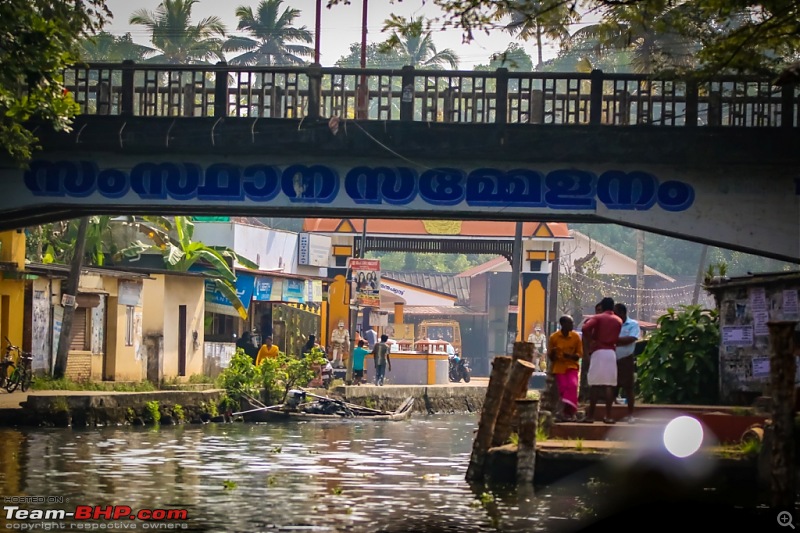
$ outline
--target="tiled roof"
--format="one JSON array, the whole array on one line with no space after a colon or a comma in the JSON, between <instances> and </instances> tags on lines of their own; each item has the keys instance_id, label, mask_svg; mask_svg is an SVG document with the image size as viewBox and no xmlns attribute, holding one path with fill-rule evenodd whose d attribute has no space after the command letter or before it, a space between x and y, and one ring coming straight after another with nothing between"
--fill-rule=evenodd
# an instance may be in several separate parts
<instances>
[{"instance_id":1,"label":"tiled roof","mask_svg":"<svg viewBox=\"0 0 800 533\"><path fill-rule=\"evenodd\" d=\"M470 278L457 278L453 274L433 272L412 272L390 271L383 271L382 276L404 283L436 291L456 297L459 304L465 304L469 302Z\"/></svg>"},{"instance_id":2,"label":"tiled roof","mask_svg":"<svg viewBox=\"0 0 800 533\"><path fill-rule=\"evenodd\" d=\"M507 259L501 256L499 256L489 261L472 267L456 275L457 278L471 278L482 273L489 271L511 271L511 266Z\"/></svg>"}]
</instances>

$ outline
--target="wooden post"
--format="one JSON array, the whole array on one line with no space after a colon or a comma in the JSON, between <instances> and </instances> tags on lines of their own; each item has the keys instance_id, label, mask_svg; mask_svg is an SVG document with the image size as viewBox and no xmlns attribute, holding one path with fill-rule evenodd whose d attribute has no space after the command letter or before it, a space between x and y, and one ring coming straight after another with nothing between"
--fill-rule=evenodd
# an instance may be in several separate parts
<instances>
[{"instance_id":1,"label":"wooden post","mask_svg":"<svg viewBox=\"0 0 800 533\"><path fill-rule=\"evenodd\" d=\"M534 347L533 343L529 343L524 341L519 341L514 343L512 353L512 361L515 361L519 359L526 361L531 362L533 361L534 353Z\"/></svg>"},{"instance_id":2,"label":"wooden post","mask_svg":"<svg viewBox=\"0 0 800 533\"><path fill-rule=\"evenodd\" d=\"M794 508L796 481L794 430L794 383L796 368L794 353L794 332L797 321L771 321L767 323L769 329L771 350L770 373L772 388L772 416L774 431L771 453L771 503L773 508L782 509Z\"/></svg>"},{"instance_id":3,"label":"wooden post","mask_svg":"<svg viewBox=\"0 0 800 533\"><path fill-rule=\"evenodd\" d=\"M518 415L519 436L517 456L517 472L516 477L518 485L528 485L533 484L535 468L536 446L536 437L538 421L539 400L520 399L516 401L516 408Z\"/></svg>"},{"instance_id":4,"label":"wooden post","mask_svg":"<svg viewBox=\"0 0 800 533\"><path fill-rule=\"evenodd\" d=\"M528 382L532 374L535 370L535 365L531 362L521 359L515 361L505 388L502 401L495 425L492 441L492 447L500 446L506 443L512 432L512 422L515 416L515 400L525 398L527 391Z\"/></svg>"},{"instance_id":5,"label":"wooden post","mask_svg":"<svg viewBox=\"0 0 800 533\"><path fill-rule=\"evenodd\" d=\"M509 356L496 356L492 362L492 369L484 403L481 414L466 477L466 481L481 481L484 476L484 468L486 453L489 448L494 431L497 417L512 361Z\"/></svg>"}]
</instances>

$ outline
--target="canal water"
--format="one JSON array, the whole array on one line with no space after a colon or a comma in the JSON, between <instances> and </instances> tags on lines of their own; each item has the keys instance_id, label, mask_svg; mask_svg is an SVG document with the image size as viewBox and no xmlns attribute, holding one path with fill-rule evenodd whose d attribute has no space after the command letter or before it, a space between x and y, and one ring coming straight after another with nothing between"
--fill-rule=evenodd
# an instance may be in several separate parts
<instances>
[{"instance_id":1,"label":"canal water","mask_svg":"<svg viewBox=\"0 0 800 533\"><path fill-rule=\"evenodd\" d=\"M119 427L79 430L67 429L0 429L0 496L8 506L12 496L42 497L42 503L18 503L21 509L75 510L78 505L127 506L133 509L186 509L188 520L164 523L99 520L96 525L139 530L168 525L191 531L319 531L386 532L423 531L486 532L575 531L599 519L598 504L614 488L590 477L519 492L513 487L472 487L464 481L478 415L418 415L407 421L360 421L164 426L160 428ZM42 522L11 519L5 510L0 519L0 529L7 531ZM68 529L75 529L76 522L60 521ZM666 517L674 510L666 506Z\"/></svg>"},{"instance_id":2,"label":"canal water","mask_svg":"<svg viewBox=\"0 0 800 533\"><path fill-rule=\"evenodd\" d=\"M77 505L128 506L134 509L172 508L187 509L189 529L207 531L532 531L575 530L580 518L591 518L590 495L601 487L589 480L578 493L555 486L521 495L512 490L473 488L463 480L477 423L477 415L417 416L407 421L361 421L165 426L158 428L117 427L86 430L56 429L0 429L0 496L35 496L65 501L36 504L20 504L21 509L44 508L73 510ZM3 515L3 529L16 527Z\"/></svg>"}]
</instances>

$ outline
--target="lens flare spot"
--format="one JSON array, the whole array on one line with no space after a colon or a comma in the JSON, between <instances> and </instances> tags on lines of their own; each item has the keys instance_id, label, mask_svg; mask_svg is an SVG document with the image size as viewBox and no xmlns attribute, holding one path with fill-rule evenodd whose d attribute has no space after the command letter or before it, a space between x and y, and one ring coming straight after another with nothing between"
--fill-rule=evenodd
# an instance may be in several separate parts
<instances>
[{"instance_id":1,"label":"lens flare spot","mask_svg":"<svg viewBox=\"0 0 800 533\"><path fill-rule=\"evenodd\" d=\"M699 421L694 418L687 416L680 416L670 421L664 429L663 440L665 447L669 453L679 458L685 458L697 452L701 446L703 439L703 428Z\"/></svg>"}]
</instances>

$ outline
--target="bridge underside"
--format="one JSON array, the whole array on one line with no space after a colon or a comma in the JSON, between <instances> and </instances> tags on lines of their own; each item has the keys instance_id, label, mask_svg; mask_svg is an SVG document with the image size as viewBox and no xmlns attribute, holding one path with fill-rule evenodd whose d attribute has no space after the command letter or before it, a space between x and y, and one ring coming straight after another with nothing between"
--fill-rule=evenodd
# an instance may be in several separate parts
<instances>
[{"instance_id":1,"label":"bridge underside","mask_svg":"<svg viewBox=\"0 0 800 533\"><path fill-rule=\"evenodd\" d=\"M38 131L44 148L28 173L3 163L0 176L6 192L0 200L0 228L6 229L88 214L172 214L307 217L341 217L612 222L663 234L800 263L800 183L795 172L800 161L800 130L792 128L558 126L514 124L458 124L408 122L346 121L333 131L326 120L109 117L78 117L71 134Z\"/></svg>"}]
</instances>

